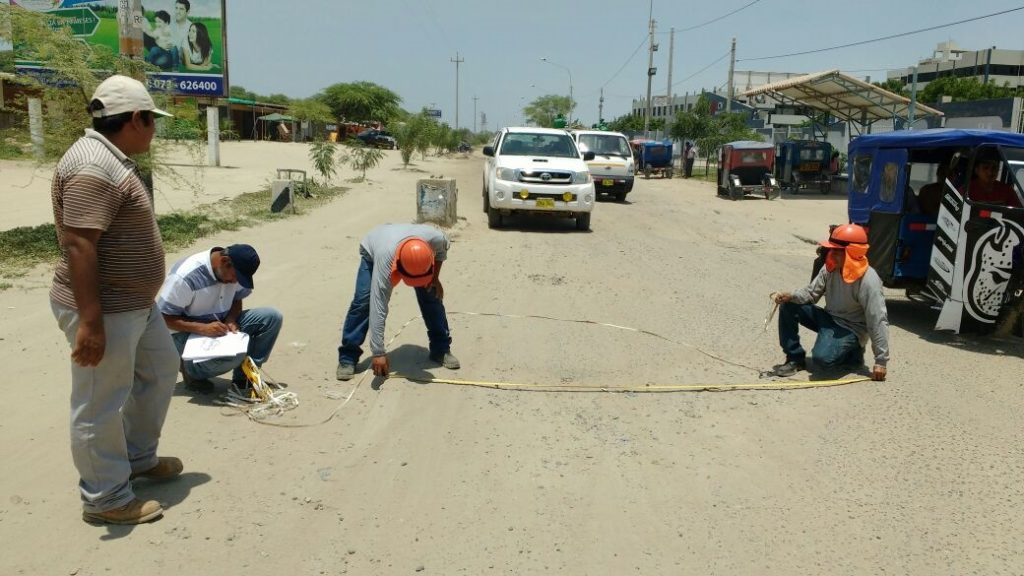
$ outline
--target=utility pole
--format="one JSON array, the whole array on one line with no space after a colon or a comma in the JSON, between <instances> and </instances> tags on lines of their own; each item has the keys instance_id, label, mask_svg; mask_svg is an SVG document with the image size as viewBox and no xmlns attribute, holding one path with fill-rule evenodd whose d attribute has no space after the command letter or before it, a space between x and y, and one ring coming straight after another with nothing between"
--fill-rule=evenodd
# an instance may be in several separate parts
<instances>
[{"instance_id":1,"label":"utility pole","mask_svg":"<svg viewBox=\"0 0 1024 576\"><path fill-rule=\"evenodd\" d=\"M457 133L459 129L459 67L462 62L464 62L464 59L460 58L457 51L456 59L449 59L456 64L456 84L455 119L455 129Z\"/></svg>"},{"instance_id":2,"label":"utility pole","mask_svg":"<svg viewBox=\"0 0 1024 576\"><path fill-rule=\"evenodd\" d=\"M650 123L652 110L651 91L653 75L657 72L653 65L653 52L657 49L654 43L654 38L655 22L653 18L653 0L650 1L649 24L649 56L647 73L648 77L647 84L645 117L644 124L644 134L645 138L649 138L650 134Z\"/></svg>"},{"instance_id":3,"label":"utility pole","mask_svg":"<svg viewBox=\"0 0 1024 576\"><path fill-rule=\"evenodd\" d=\"M672 79L673 67L674 45L674 27L670 29L670 48L668 64L667 82L666 97L668 101L665 128L665 135L667 138L669 125L673 117L672 108L674 104L674 100L672 94Z\"/></svg>"},{"instance_id":4,"label":"utility pole","mask_svg":"<svg viewBox=\"0 0 1024 576\"><path fill-rule=\"evenodd\" d=\"M913 129L913 125L915 118L917 95L918 71L918 66L914 66L911 88L911 97L909 106L907 130Z\"/></svg>"},{"instance_id":5,"label":"utility pole","mask_svg":"<svg viewBox=\"0 0 1024 576\"><path fill-rule=\"evenodd\" d=\"M473 116L474 120L473 121L473 133L476 134L477 130L477 105L478 97L474 95L472 99L474 103L473 111L474 109Z\"/></svg>"},{"instance_id":6,"label":"utility pole","mask_svg":"<svg viewBox=\"0 0 1024 576\"><path fill-rule=\"evenodd\" d=\"M733 96L734 69L735 63L736 40L733 36L731 44L731 53L729 71L727 94L726 111L727 113L731 112L731 107Z\"/></svg>"},{"instance_id":7,"label":"utility pole","mask_svg":"<svg viewBox=\"0 0 1024 576\"><path fill-rule=\"evenodd\" d=\"M604 100L603 93L603 86L600 90L599 104L599 108L598 121L599 125L603 124L603 104Z\"/></svg>"}]
</instances>

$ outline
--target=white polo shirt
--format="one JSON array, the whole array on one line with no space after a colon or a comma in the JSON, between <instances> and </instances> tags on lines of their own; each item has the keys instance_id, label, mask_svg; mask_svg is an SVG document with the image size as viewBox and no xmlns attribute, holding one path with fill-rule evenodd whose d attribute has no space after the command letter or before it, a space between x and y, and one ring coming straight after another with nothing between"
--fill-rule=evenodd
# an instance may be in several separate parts
<instances>
[{"instance_id":1,"label":"white polo shirt","mask_svg":"<svg viewBox=\"0 0 1024 576\"><path fill-rule=\"evenodd\" d=\"M214 248L185 258L174 264L165 280L157 298L157 305L161 313L172 316L181 316L188 320L202 322L223 321L235 301L240 301L253 292L237 283L224 283L217 280L210 263L211 252L222 248Z\"/></svg>"}]
</instances>

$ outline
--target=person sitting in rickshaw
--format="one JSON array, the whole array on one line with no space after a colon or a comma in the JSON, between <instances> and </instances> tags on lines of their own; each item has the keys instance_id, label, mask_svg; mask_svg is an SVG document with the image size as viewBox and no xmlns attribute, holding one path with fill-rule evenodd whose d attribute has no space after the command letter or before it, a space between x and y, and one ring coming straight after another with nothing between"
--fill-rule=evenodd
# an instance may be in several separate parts
<instances>
[{"instance_id":1,"label":"person sitting in rickshaw","mask_svg":"<svg viewBox=\"0 0 1024 576\"><path fill-rule=\"evenodd\" d=\"M1001 158L994 148L990 148L982 151L975 160L973 175L968 188L968 198L974 202L1020 208L1021 202L1012 185L996 180L1002 163Z\"/></svg>"},{"instance_id":2,"label":"person sitting in rickshaw","mask_svg":"<svg viewBox=\"0 0 1024 576\"><path fill-rule=\"evenodd\" d=\"M942 162L937 166L936 173L936 182L931 183L923 186L920 190L917 197L917 206L921 214L927 215L933 217L937 217L939 212L946 178L948 171L948 162Z\"/></svg>"},{"instance_id":3,"label":"person sitting in rickshaw","mask_svg":"<svg viewBox=\"0 0 1024 576\"><path fill-rule=\"evenodd\" d=\"M789 377L807 368L806 353L800 342L799 333L800 324L818 333L811 355L817 367L828 370L846 367L862 367L866 342L870 338L874 355L874 364L870 377L878 382L886 379L889 356L887 311L880 277L869 265L867 257L867 234L863 227L853 224L836 227L827 240L819 244L828 251L825 264L809 285L792 292L775 292L771 297L780 305L778 319L779 341L786 358L785 363L773 366L770 374L781 377ZM814 305L823 296L827 299L824 309Z\"/></svg>"}]
</instances>

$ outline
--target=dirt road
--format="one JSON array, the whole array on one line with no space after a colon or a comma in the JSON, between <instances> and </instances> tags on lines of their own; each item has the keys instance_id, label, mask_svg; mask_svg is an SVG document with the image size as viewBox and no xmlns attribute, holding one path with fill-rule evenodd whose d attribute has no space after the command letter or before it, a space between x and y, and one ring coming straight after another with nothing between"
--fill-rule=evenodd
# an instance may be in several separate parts
<instances>
[{"instance_id":1,"label":"dirt road","mask_svg":"<svg viewBox=\"0 0 1024 576\"><path fill-rule=\"evenodd\" d=\"M199 246L168 257L169 262L206 246L241 241L257 245L263 261L250 305L275 305L283 311L286 325L266 371L299 394L300 407L273 422L310 425L300 428L261 426L178 388L164 430L161 452L182 457L187 471L177 483L138 486L139 495L157 498L170 506L164 518L146 526L101 528L82 523L67 438L68 352L47 306L48 271L39 270L0 295L0 354L5 370L0 517L0 573L97 575L137 573L282 574L1019 574L1024 572L1024 510L1020 342L979 341L931 332L934 312L891 293L892 357L889 382L804 390L643 394L517 392L388 380L375 391L369 377L342 384L334 380L338 331L354 285L358 240L375 224L413 219L415 179L435 173L458 179L461 220L443 273L449 310L590 320L650 330L680 344L602 326L528 319L451 315L454 349L464 367L455 374L427 364L425 332L419 320L398 331L418 311L410 289L395 294L388 326L394 370L488 381L617 385L757 382L756 370L780 361L774 330L761 332L770 290L795 288L807 280L814 241L846 216L843 198L811 195L773 201L717 199L711 185L678 179L640 181L627 203L600 203L588 234L574 231L572 221L520 220L503 230L488 230L480 205L480 158L416 161L418 172L401 170L393 152L385 164L337 201L311 214L207 239ZM265 165L303 158L296 149L274 149Z\"/></svg>"}]
</instances>

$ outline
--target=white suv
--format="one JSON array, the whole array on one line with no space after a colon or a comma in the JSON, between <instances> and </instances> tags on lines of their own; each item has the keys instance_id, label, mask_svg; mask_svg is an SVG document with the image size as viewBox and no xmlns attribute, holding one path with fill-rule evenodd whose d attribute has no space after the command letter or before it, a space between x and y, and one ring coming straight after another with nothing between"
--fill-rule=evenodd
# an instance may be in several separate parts
<instances>
[{"instance_id":1,"label":"white suv","mask_svg":"<svg viewBox=\"0 0 1024 576\"><path fill-rule=\"evenodd\" d=\"M577 230L589 230L591 213L595 202L595 189L586 162L594 158L594 154L588 151L581 156L574 141L567 131L558 129L516 127L501 129L491 145L484 147L483 154L487 157L483 177L483 207L488 216L489 227L494 228L501 226L503 215L519 212L542 213L548 215L575 218Z\"/></svg>"},{"instance_id":2,"label":"white suv","mask_svg":"<svg viewBox=\"0 0 1024 576\"><path fill-rule=\"evenodd\" d=\"M624 134L616 132L581 130L575 130L572 134L580 150L584 152L589 151L595 153L595 158L587 162L597 193L611 195L621 203L633 189L635 172L633 156L628 140Z\"/></svg>"}]
</instances>

